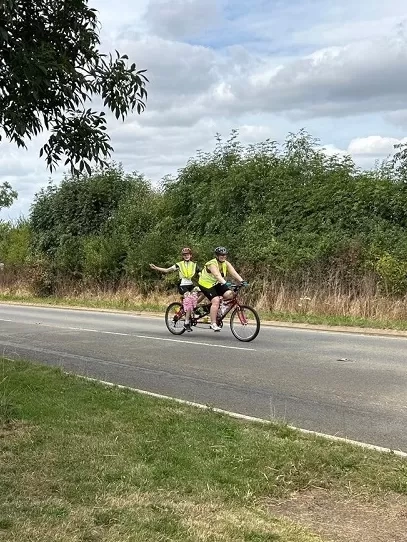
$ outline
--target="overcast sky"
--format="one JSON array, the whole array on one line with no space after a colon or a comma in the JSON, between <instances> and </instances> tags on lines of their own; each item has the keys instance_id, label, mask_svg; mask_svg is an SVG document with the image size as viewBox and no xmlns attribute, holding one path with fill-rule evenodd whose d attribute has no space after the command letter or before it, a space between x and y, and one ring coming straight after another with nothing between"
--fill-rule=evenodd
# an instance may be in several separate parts
<instances>
[{"instance_id":1,"label":"overcast sky","mask_svg":"<svg viewBox=\"0 0 407 542\"><path fill-rule=\"evenodd\" d=\"M392 152L393 145L407 136L407 6L405 0L359 0L357 7L353 0L342 0L336 3L326 0L115 0L89 0L89 5L99 10L103 50L109 51L116 48L140 68L147 68L149 81L147 110L140 116L132 113L123 124L110 117L109 129L115 151L113 158L122 163L127 171L139 170L155 183L167 174L176 172L197 149L210 150L214 147L214 135L219 131L226 139L232 129L237 128L244 143L252 143L269 138L282 141L289 132L295 132L304 127L331 152L348 152L360 166L369 167ZM45 140L45 134L23 151L5 142L0 143L0 182L8 180L19 193L18 201L9 209L0 212L0 218L7 219L27 215L35 193L46 185L50 176L37 152ZM53 178L58 181L64 172L61 167Z\"/></svg>"}]
</instances>

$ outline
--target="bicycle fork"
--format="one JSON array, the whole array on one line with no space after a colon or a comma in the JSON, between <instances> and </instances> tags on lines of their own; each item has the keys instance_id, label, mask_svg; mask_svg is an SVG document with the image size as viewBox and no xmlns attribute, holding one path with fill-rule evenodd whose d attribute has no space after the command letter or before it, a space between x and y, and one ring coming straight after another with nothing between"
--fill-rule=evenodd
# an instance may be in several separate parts
<instances>
[{"instance_id":1,"label":"bicycle fork","mask_svg":"<svg viewBox=\"0 0 407 542\"><path fill-rule=\"evenodd\" d=\"M246 325L248 324L246 316L243 309L240 308L242 307L238 307L238 316L240 321L242 325Z\"/></svg>"}]
</instances>

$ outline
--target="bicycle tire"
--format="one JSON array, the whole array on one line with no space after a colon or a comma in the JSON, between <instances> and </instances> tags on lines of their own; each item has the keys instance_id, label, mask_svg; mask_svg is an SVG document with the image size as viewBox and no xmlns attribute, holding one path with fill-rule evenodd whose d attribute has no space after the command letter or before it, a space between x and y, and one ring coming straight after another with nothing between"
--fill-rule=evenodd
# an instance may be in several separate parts
<instances>
[{"instance_id":1,"label":"bicycle tire","mask_svg":"<svg viewBox=\"0 0 407 542\"><path fill-rule=\"evenodd\" d=\"M165 314L165 321L167 329L174 335L182 335L185 331L184 325L185 319L185 314L183 310L181 317L176 319L174 318L182 307L182 304L179 302L172 302L167 308Z\"/></svg>"},{"instance_id":2,"label":"bicycle tire","mask_svg":"<svg viewBox=\"0 0 407 542\"><path fill-rule=\"evenodd\" d=\"M243 342L249 342L255 339L259 333L260 329L260 319L255 309L247 305L239 305L232 313L230 319L230 329L235 338ZM249 330L249 335L243 336L243 330ZM250 317L248 318L249 313ZM247 321L250 320L250 323Z\"/></svg>"}]
</instances>

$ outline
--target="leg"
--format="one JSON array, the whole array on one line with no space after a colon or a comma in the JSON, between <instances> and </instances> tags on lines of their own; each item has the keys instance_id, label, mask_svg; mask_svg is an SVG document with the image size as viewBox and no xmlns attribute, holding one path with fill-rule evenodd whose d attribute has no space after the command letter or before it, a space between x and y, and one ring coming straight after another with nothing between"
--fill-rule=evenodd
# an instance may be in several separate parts
<instances>
[{"instance_id":1,"label":"leg","mask_svg":"<svg viewBox=\"0 0 407 542\"><path fill-rule=\"evenodd\" d=\"M220 298L221 297L217 296L213 298L212 297L211 304L210 313L211 325L216 325L217 315L220 303Z\"/></svg>"},{"instance_id":2,"label":"leg","mask_svg":"<svg viewBox=\"0 0 407 542\"><path fill-rule=\"evenodd\" d=\"M191 312L192 305L190 302L189 298L191 295L191 291L193 287L191 284L191 286L183 285L179 285L178 289L182 297L182 303L185 311L185 315L184 328L188 331L192 331L190 322L191 316Z\"/></svg>"},{"instance_id":3,"label":"leg","mask_svg":"<svg viewBox=\"0 0 407 542\"><path fill-rule=\"evenodd\" d=\"M217 285L216 286L216 291L218 296L226 302L231 300L235 297L235 293L234 291L230 289L224 284L219 284Z\"/></svg>"},{"instance_id":4,"label":"leg","mask_svg":"<svg viewBox=\"0 0 407 542\"><path fill-rule=\"evenodd\" d=\"M235 295L235 293L231 290L227 290L227 291L223 293L223 298L225 301L229 301L233 299Z\"/></svg>"},{"instance_id":5,"label":"leg","mask_svg":"<svg viewBox=\"0 0 407 542\"><path fill-rule=\"evenodd\" d=\"M205 288L200 285L202 292L211 302L210 313L210 318L211 322L210 326L213 331L219 331L222 329L216 324L218 310L219 308L221 298L215 286L211 288Z\"/></svg>"},{"instance_id":6,"label":"leg","mask_svg":"<svg viewBox=\"0 0 407 542\"><path fill-rule=\"evenodd\" d=\"M192 330L191 329L190 327L191 311L190 305L191 304L187 303L183 306L189 307L186 309L185 320L185 325L188 331ZM186 292L184 295L184 299L188 298L191 295L190 292Z\"/></svg>"},{"instance_id":7,"label":"leg","mask_svg":"<svg viewBox=\"0 0 407 542\"><path fill-rule=\"evenodd\" d=\"M201 292L198 297L197 302L197 304L200 304L205 298L206 297L204 293Z\"/></svg>"}]
</instances>

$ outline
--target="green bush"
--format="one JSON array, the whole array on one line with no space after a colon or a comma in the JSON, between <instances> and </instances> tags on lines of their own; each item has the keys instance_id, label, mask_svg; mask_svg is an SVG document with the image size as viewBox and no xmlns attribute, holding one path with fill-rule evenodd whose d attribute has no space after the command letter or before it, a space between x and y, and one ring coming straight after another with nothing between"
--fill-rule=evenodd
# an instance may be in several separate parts
<instances>
[{"instance_id":1,"label":"green bush","mask_svg":"<svg viewBox=\"0 0 407 542\"><path fill-rule=\"evenodd\" d=\"M356 291L364 274L374 277L387 295L402 295L406 292L407 232L407 190L401 153L396 161L384 163L370 172L358 169L350 157L327 156L312 137L304 131L289 135L282 146L270 140L244 148L235 130L225 143L218 135L213 153L198 152L174 177L166 177L159 187L154 187L139 173L125 174L121 166L114 165L86 176L65 178L59 187L51 185L36 196L32 209L29 228L15 233L15 243L11 243L12 234L5 228L0 234L0 247L15 260L25 260L25 244L30 243L31 258L47 259L57 272L83 279L112 280L131 279L147 285L157 282L159 276L148 268L150 262L166 267L178 260L180 247L192 246L195 257L201 264L211 258L216 245L227 245L230 249L230 259L239 268L243 267L248 281L259 277L319 283L331 277ZM167 278L171 286L175 278Z\"/></svg>"}]
</instances>

